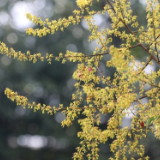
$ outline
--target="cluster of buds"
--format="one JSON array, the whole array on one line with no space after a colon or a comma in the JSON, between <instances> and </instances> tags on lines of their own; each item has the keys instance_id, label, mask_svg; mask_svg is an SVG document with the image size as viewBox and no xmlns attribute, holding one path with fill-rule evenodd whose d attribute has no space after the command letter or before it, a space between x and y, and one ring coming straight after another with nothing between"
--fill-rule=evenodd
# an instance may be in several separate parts
<instances>
[{"instance_id":1,"label":"cluster of buds","mask_svg":"<svg viewBox=\"0 0 160 160\"><path fill-rule=\"evenodd\" d=\"M87 68L88 72L92 72L93 70L93 68L91 67L89 67ZM81 78L83 74L80 72L78 74L79 79L80 78ZM83 72L86 68L85 66L83 69Z\"/></svg>"}]
</instances>

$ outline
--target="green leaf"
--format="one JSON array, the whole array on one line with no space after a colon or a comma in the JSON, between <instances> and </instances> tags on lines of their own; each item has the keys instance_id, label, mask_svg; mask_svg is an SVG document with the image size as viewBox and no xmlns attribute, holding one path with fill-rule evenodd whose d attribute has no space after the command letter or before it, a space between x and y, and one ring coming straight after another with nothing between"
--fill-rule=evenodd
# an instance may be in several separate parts
<instances>
[{"instance_id":1,"label":"green leaf","mask_svg":"<svg viewBox=\"0 0 160 160\"><path fill-rule=\"evenodd\" d=\"M160 118L160 116L159 116L154 119L156 120Z\"/></svg>"},{"instance_id":2,"label":"green leaf","mask_svg":"<svg viewBox=\"0 0 160 160\"><path fill-rule=\"evenodd\" d=\"M148 120L146 124L146 128L152 123L156 120L160 118L160 116L156 117L152 117Z\"/></svg>"},{"instance_id":3,"label":"green leaf","mask_svg":"<svg viewBox=\"0 0 160 160\"><path fill-rule=\"evenodd\" d=\"M148 128L148 126L158 117L154 118L156 117L153 117L149 118L149 119L146 124L146 128Z\"/></svg>"}]
</instances>

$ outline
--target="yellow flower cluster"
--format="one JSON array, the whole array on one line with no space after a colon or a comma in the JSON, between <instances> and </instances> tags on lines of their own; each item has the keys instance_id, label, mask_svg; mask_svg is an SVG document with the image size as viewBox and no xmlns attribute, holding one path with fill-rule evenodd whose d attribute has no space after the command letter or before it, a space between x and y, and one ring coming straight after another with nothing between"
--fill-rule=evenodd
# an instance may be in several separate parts
<instances>
[{"instance_id":1,"label":"yellow flower cluster","mask_svg":"<svg viewBox=\"0 0 160 160\"><path fill-rule=\"evenodd\" d=\"M54 20L50 22L48 18L44 21L39 17L33 16L29 13L26 14L26 17L31 21L37 25L39 25L43 28L40 29L36 28L38 29L28 28L26 31L26 32L28 35L32 34L34 36L42 37L47 35L48 34L53 34L58 30L64 31L64 28L66 28L71 24L79 24L81 19L82 19L82 16L77 16L79 15L79 11L75 10L74 13L76 13L72 16L69 16L68 19L65 18L61 19L57 20L59 21Z\"/></svg>"},{"instance_id":2,"label":"yellow flower cluster","mask_svg":"<svg viewBox=\"0 0 160 160\"><path fill-rule=\"evenodd\" d=\"M23 107L24 108L28 107L29 108L34 110L35 113L37 110L41 110L43 114L44 112L45 114L45 112L51 115L53 115L53 113L55 113L59 110L63 108L61 104L59 108L48 106L50 105L44 105L46 104L41 105L40 103L36 104L35 102L31 103L28 100L25 96L19 96L17 92L14 92L8 88L6 88L5 91L5 93L10 100L11 98L11 100L16 102L16 105L19 105Z\"/></svg>"},{"instance_id":3,"label":"yellow flower cluster","mask_svg":"<svg viewBox=\"0 0 160 160\"><path fill-rule=\"evenodd\" d=\"M79 6L81 8L85 8L83 7L87 6L91 4L93 0L77 0L76 2L78 7Z\"/></svg>"},{"instance_id":4,"label":"yellow flower cluster","mask_svg":"<svg viewBox=\"0 0 160 160\"><path fill-rule=\"evenodd\" d=\"M49 21L49 18L44 21L40 18L27 14L27 18L42 28L38 29L28 28L25 33L41 37L50 34L54 34L58 29L62 30L72 24L78 24L82 18L88 23L90 34L89 41L96 41L99 47L95 47L93 54L87 55L77 52L66 51L66 54L60 53L58 57L51 54L43 56L39 53L32 54L28 51L26 53L16 52L13 48L9 49L2 41L0 44L0 53L17 59L23 61L33 61L34 63L39 59L42 61L46 60L51 64L52 58L65 64L66 60L77 63L77 68L73 74L73 78L77 81L75 84L76 91L72 96L72 101L69 106L65 107L61 104L58 108L40 104L30 103L25 96L20 96L15 92L7 88L5 93L9 99L24 107L33 108L34 111L41 110L50 114L54 113L61 110L66 117L61 126L69 126L77 118L79 114L83 114L85 118L79 119L78 122L82 129L76 134L81 140L80 144L73 156L73 160L82 160L86 153L89 160L98 160L99 144L104 143L110 138L114 140L109 149L114 152L116 160L121 160L134 159L135 153L142 158L148 160L148 156L144 157L145 150L144 146L139 143L141 138L145 138L149 131L153 132L156 137L160 139L160 99L160 84L158 80L160 77L160 70L152 71L149 75L145 71L146 67L154 62L160 65L159 53L160 47L160 4L155 0L148 1L146 10L147 16L147 27L145 31L143 26L139 27L136 15L133 15L130 2L125 0L116 0L112 1L106 0L107 3L101 11L94 11L89 8L93 5L94 0L77 0L77 5L81 10L73 10L73 15L63 19ZM100 29L94 22L94 15L99 14L104 15L107 11L111 19L111 28ZM137 64L135 58L132 54L132 50L139 46L147 55L146 61ZM115 68L116 72L112 78L104 70L101 66L101 61L108 53L111 58L106 63L106 68ZM121 127L123 117L133 114L131 127ZM106 122L108 126L103 130L99 129L102 115L111 115L110 119ZM123 41L119 47L112 46L113 36L118 37ZM142 103L142 98L148 98L147 103ZM143 88L147 85L151 86L147 91ZM85 11L89 15L84 15ZM115 158L109 158L112 160Z\"/></svg>"}]
</instances>

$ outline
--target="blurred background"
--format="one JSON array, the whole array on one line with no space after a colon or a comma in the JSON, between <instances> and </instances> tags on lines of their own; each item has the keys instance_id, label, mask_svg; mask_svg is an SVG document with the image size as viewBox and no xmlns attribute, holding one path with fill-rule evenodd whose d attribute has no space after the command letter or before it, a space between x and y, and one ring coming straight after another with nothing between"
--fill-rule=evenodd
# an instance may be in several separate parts
<instances>
[{"instance_id":1,"label":"blurred background","mask_svg":"<svg viewBox=\"0 0 160 160\"><path fill-rule=\"evenodd\" d=\"M58 106L59 103L63 103L65 107L70 104L71 95L74 91L74 86L75 80L72 79L72 74L76 68L75 63L68 62L64 65L60 62L52 61L51 66L46 62L38 62L34 64L31 62L22 62L9 58L4 55L0 55L0 160L70 160L76 148L79 144L79 140L77 137L77 132L80 128L76 121L72 126L61 128L61 122L65 117L60 113L50 116L39 111L34 114L33 110L25 109L8 100L4 94L4 89L8 87L22 95L27 96L31 102L44 103L53 106ZM25 34L25 29L29 27L35 27L34 24L26 19L25 13L29 12L34 15L42 17L42 19L48 18L51 20L69 16L76 7L76 0L0 0L0 40L7 44L7 46L14 48L16 51L21 50L23 53L30 49L31 53L39 52L43 54L50 53L57 55L61 52L65 53L66 50L82 52L86 54L91 54L96 45L95 41L91 42L88 42L88 35L89 37L88 27L84 21L82 20L80 24L75 26L71 25L63 32L59 31L52 35L41 38L29 36ZM154 138L152 134L149 134L147 139L141 142L146 146L146 152L151 158L151 160L160 160L160 154L159 150L160 142ZM132 0L132 5L133 13L137 15L140 25L146 26L146 15L145 10L146 4L144 0ZM94 17L96 25L98 25L100 29L110 27L110 21L108 14L104 15L95 15ZM109 144L111 140L105 144L100 145L100 160L108 159L112 155L109 150ZM146 57L144 52L138 48L132 50L132 54L137 57L137 61L144 61ZM105 67L105 61L110 57L106 57L100 64L106 74L112 77L115 71L114 69L109 69ZM106 2L106 0L100 0L100 2L93 5L93 9L97 10L102 9ZM102 116L100 128L105 129L109 115ZM122 127L130 125L132 115L131 115L123 119ZM146 73L157 69L156 63L146 69ZM114 41L114 45L118 47L121 43L120 39L113 37Z\"/></svg>"}]
</instances>

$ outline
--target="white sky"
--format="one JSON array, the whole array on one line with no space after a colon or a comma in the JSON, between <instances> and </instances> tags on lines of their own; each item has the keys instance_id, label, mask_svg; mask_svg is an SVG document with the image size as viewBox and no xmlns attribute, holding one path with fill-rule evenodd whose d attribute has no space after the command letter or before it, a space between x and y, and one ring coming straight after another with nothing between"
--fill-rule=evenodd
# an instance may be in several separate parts
<instances>
[{"instance_id":1,"label":"white sky","mask_svg":"<svg viewBox=\"0 0 160 160\"><path fill-rule=\"evenodd\" d=\"M15 148L19 146L24 147L26 147L36 150L43 148L47 146L55 149L60 150L68 147L69 143L67 139L63 138L57 139L52 136L47 136L35 135L25 134L27 135L22 135L17 137L13 136L8 137L8 143L11 148Z\"/></svg>"},{"instance_id":2,"label":"white sky","mask_svg":"<svg viewBox=\"0 0 160 160\"><path fill-rule=\"evenodd\" d=\"M17 29L23 31L28 28L31 27L35 26L34 25L32 22L27 19L25 15L26 13L30 13L34 15L36 15L36 10L35 10L33 2L29 2L19 1L20 2L16 2L11 9L10 14L11 12L12 20L10 25L15 29Z\"/></svg>"},{"instance_id":3,"label":"white sky","mask_svg":"<svg viewBox=\"0 0 160 160\"><path fill-rule=\"evenodd\" d=\"M144 5L146 5L147 1L146 3L146 0L139 0L141 4L142 3Z\"/></svg>"},{"instance_id":4,"label":"white sky","mask_svg":"<svg viewBox=\"0 0 160 160\"><path fill-rule=\"evenodd\" d=\"M5 25L10 24L12 28L22 31L23 31L28 28L34 26L34 24L26 18L26 13L30 13L33 15L40 16L41 13L47 17L49 17L53 15L53 6L50 4L46 5L46 0L36 0L32 1L19 1L12 4L11 2L10 16L5 10L1 10L0 13L0 25ZM5 0L0 0L0 5L1 7L6 5L6 3L1 3L1 1L5 1ZM7 2L7 0L6 1Z\"/></svg>"}]
</instances>

